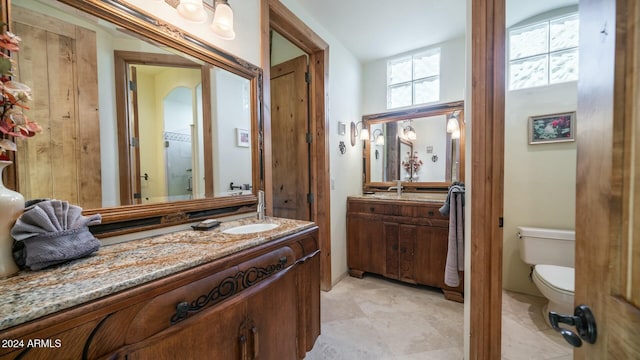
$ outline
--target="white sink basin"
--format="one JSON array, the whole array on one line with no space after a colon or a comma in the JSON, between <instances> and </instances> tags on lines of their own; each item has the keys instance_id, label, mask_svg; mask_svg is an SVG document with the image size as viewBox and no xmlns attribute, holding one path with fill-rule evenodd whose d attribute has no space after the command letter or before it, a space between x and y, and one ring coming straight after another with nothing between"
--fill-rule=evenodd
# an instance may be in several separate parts
<instances>
[{"instance_id":1,"label":"white sink basin","mask_svg":"<svg viewBox=\"0 0 640 360\"><path fill-rule=\"evenodd\" d=\"M250 224L231 228L221 231L225 234L248 234L266 231L274 229L279 226L279 224L269 223L258 223L256 224Z\"/></svg>"}]
</instances>

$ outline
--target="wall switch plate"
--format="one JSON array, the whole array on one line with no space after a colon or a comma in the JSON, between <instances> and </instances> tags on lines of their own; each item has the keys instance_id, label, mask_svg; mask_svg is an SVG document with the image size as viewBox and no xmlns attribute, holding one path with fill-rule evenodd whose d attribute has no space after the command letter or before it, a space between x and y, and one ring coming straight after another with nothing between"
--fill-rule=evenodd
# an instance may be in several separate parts
<instances>
[{"instance_id":1,"label":"wall switch plate","mask_svg":"<svg viewBox=\"0 0 640 360\"><path fill-rule=\"evenodd\" d=\"M345 135L346 133L346 124L341 122L338 122L338 134L341 135Z\"/></svg>"}]
</instances>

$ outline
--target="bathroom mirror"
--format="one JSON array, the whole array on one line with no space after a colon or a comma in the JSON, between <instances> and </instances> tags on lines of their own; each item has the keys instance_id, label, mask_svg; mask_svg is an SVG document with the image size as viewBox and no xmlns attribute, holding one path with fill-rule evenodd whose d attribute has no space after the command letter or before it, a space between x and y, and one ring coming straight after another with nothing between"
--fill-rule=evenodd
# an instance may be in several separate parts
<instances>
[{"instance_id":1,"label":"bathroom mirror","mask_svg":"<svg viewBox=\"0 0 640 360\"><path fill-rule=\"evenodd\" d=\"M364 141L364 191L386 190L389 186L394 186L398 178L402 181L406 191L418 192L423 191L445 190L455 181L464 181L464 103L461 101L363 116L363 123L372 135L370 141ZM457 128L448 133L447 128L453 117L457 123Z\"/></svg>"},{"instance_id":2,"label":"bathroom mirror","mask_svg":"<svg viewBox=\"0 0 640 360\"><path fill-rule=\"evenodd\" d=\"M259 164L261 85L261 69L223 52L121 1L33 0L11 0L10 29L22 38L17 56L18 80L32 87L33 95L28 116L43 127L43 133L18 144L14 185L27 199L52 198L67 200L84 208L86 213L102 213L104 229L150 228L190 221L216 214L246 211L256 203L255 190L261 187Z\"/></svg>"}]
</instances>

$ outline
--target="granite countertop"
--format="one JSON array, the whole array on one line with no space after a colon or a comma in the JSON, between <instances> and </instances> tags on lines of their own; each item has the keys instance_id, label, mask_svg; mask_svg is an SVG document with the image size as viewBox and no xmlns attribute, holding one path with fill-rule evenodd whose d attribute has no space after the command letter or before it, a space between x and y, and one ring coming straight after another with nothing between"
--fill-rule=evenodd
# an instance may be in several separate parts
<instances>
[{"instance_id":1,"label":"granite countertop","mask_svg":"<svg viewBox=\"0 0 640 360\"><path fill-rule=\"evenodd\" d=\"M399 198L396 192L377 192L373 194L367 194L351 196L349 197L353 198L364 199L383 200L406 201L429 202L444 203L447 197L447 193L413 193L403 192Z\"/></svg>"},{"instance_id":2,"label":"granite countertop","mask_svg":"<svg viewBox=\"0 0 640 360\"><path fill-rule=\"evenodd\" d=\"M172 274L203 264L260 244L312 227L315 223L304 221L266 217L264 222L280 224L275 229L258 233L239 235L225 234L221 232L227 228L259 222L253 218L248 218L222 223L219 227L209 231L196 231L188 230L116 244L104 246L91 256L54 267L38 271L22 271L11 278L0 280L0 330L14 326L93 300Z\"/></svg>"}]
</instances>

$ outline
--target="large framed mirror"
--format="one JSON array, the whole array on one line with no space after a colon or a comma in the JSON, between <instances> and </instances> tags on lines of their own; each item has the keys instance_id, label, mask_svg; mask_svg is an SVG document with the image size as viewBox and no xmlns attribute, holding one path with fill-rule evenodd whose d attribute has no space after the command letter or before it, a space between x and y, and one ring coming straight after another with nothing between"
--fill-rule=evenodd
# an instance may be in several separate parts
<instances>
[{"instance_id":1,"label":"large framed mirror","mask_svg":"<svg viewBox=\"0 0 640 360\"><path fill-rule=\"evenodd\" d=\"M260 68L206 44L124 1L114 0L10 0L9 29L22 38L20 51L15 55L18 80L30 86L34 92L27 115L42 126L43 132L26 141L18 142L13 176L8 182L28 199L55 198L82 206L87 214L101 213L104 223L91 230L98 235L116 234L194 221L207 217L252 211L257 201L256 190L264 187L260 167L261 145L262 72Z\"/></svg>"},{"instance_id":2,"label":"large framed mirror","mask_svg":"<svg viewBox=\"0 0 640 360\"><path fill-rule=\"evenodd\" d=\"M363 127L369 130L370 140L364 140L363 162L364 166L364 179L363 188L365 192L386 190L400 179L406 191L413 192L421 192L446 191L453 182L464 181L465 138L464 125L464 105L462 101L447 103L363 116Z\"/></svg>"}]
</instances>

